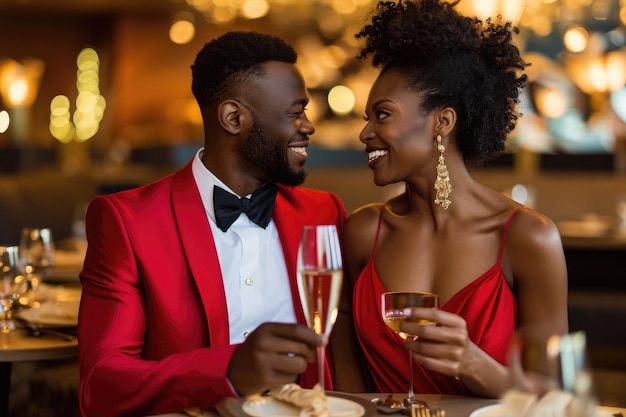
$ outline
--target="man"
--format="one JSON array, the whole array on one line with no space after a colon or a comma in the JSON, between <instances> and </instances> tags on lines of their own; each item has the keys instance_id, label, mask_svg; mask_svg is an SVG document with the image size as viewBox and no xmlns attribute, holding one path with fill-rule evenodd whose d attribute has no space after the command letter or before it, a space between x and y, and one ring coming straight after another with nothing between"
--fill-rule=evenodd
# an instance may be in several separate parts
<instances>
[{"instance_id":1,"label":"man","mask_svg":"<svg viewBox=\"0 0 626 417\"><path fill-rule=\"evenodd\" d=\"M204 119L205 144L192 161L176 173L144 187L93 199L86 216L88 249L81 278L83 289L79 319L80 405L84 416L143 415L178 412L190 407L210 409L224 397L256 393L297 380L306 388L316 384L315 347L327 342L306 327L295 282L297 247L304 224L335 224L341 228L346 211L335 194L295 187L303 182L309 137L315 130L305 113L307 92L301 73L295 68L296 52L281 39L253 32L230 32L204 45L192 67L192 89ZM245 198L228 203L231 209L252 208L253 212L221 215L221 201L235 196ZM269 196L270 206L257 205L256 197ZM256 220L254 211L270 215L264 220Z\"/></svg>"}]
</instances>

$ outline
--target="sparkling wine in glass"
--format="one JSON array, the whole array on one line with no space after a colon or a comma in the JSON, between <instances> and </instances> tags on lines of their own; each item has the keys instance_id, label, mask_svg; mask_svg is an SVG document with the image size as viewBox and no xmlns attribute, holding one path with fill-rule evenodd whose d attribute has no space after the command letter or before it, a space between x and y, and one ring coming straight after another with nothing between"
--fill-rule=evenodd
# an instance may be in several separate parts
<instances>
[{"instance_id":1,"label":"sparkling wine in glass","mask_svg":"<svg viewBox=\"0 0 626 417\"><path fill-rule=\"evenodd\" d=\"M13 306L16 299L27 291L28 287L27 279L22 272L19 257L19 246L0 246L0 304L2 308L3 317L0 321L0 332L4 333L8 333L16 329L15 324L11 317Z\"/></svg>"},{"instance_id":2,"label":"sparkling wine in glass","mask_svg":"<svg viewBox=\"0 0 626 417\"><path fill-rule=\"evenodd\" d=\"M423 325L436 325L431 321L417 318L407 317L403 311L407 308L419 307L436 309L439 308L439 298L437 294L421 292L388 292L381 295L381 309L382 317L386 325L399 335L403 339L410 337L414 339L418 337L407 333L400 329L402 323L407 322L417 323ZM413 385L413 361L412 352L408 349L409 379L409 385L408 396L404 401L404 405L408 407L412 407L421 403L415 399Z\"/></svg>"},{"instance_id":3,"label":"sparkling wine in glass","mask_svg":"<svg viewBox=\"0 0 626 417\"><path fill-rule=\"evenodd\" d=\"M337 230L334 225L304 226L298 254L298 286L301 303L308 326L318 334L329 337L338 313L338 307L343 277L341 249ZM319 386L324 389L324 379L325 347L317 347L318 362Z\"/></svg>"}]
</instances>

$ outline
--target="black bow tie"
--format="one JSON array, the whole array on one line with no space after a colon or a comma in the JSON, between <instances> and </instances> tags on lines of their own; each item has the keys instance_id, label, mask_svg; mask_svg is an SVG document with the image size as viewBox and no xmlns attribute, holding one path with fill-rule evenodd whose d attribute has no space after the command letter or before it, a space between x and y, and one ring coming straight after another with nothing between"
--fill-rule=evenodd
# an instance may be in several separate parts
<instances>
[{"instance_id":1,"label":"black bow tie","mask_svg":"<svg viewBox=\"0 0 626 417\"><path fill-rule=\"evenodd\" d=\"M250 198L240 198L233 194L215 185L213 196L215 215L217 225L222 231L226 232L230 226L234 223L242 212L246 214L251 221L265 229L271 220L277 189L275 183L268 183L253 193Z\"/></svg>"}]
</instances>

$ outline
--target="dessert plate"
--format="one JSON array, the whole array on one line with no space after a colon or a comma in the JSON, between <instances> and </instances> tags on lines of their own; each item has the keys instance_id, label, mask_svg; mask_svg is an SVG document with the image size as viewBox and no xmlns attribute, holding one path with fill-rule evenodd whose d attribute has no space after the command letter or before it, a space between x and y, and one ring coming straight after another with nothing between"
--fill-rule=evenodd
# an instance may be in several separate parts
<instances>
[{"instance_id":1,"label":"dessert plate","mask_svg":"<svg viewBox=\"0 0 626 417\"><path fill-rule=\"evenodd\" d=\"M469 417L510 417L514 415L514 413L510 408L503 404L496 404L480 408L471 413ZM594 417L611 417L616 414L614 414L614 410L620 410L610 407L598 406Z\"/></svg>"},{"instance_id":2,"label":"dessert plate","mask_svg":"<svg viewBox=\"0 0 626 417\"><path fill-rule=\"evenodd\" d=\"M244 412L251 417L298 417L301 411L298 407L283 401L278 400L270 396L259 396L244 402L242 406ZM335 393L327 392L328 405L330 413L330 417L375 417L375 407L369 407L366 411L366 407L362 400L357 398L349 399L344 396L339 396Z\"/></svg>"}]
</instances>

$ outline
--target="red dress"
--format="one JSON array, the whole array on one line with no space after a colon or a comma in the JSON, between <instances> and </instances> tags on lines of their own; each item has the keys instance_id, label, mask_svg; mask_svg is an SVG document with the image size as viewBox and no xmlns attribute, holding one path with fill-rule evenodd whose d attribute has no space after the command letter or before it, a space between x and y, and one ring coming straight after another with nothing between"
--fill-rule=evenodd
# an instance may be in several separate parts
<instances>
[{"instance_id":1,"label":"red dress","mask_svg":"<svg viewBox=\"0 0 626 417\"><path fill-rule=\"evenodd\" d=\"M517 323L517 302L506 281L500 265L503 250L510 223L518 209L509 218L504 229L497 263L481 276L455 294L441 309L461 316L466 320L470 340L501 364L506 364L509 344ZM379 392L407 392L409 379L407 351L404 340L385 325L380 312L381 306L381 294L386 291L377 274L374 262L378 237L378 231L371 259L361 273L355 285L353 296L354 320L359 341L368 361L369 367ZM452 377L422 368L417 362L413 360L414 380L414 391L419 393L470 395L471 393L462 382Z\"/></svg>"}]
</instances>

